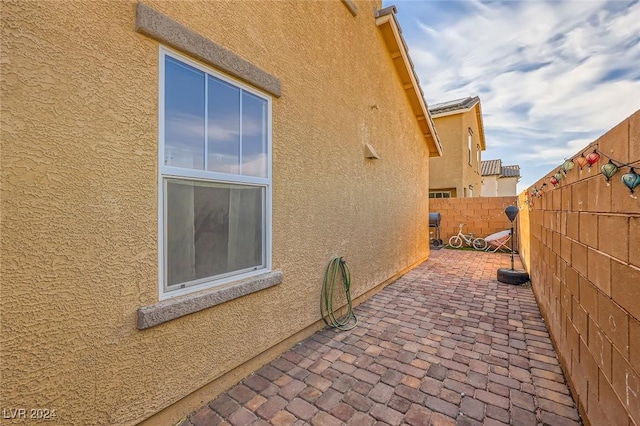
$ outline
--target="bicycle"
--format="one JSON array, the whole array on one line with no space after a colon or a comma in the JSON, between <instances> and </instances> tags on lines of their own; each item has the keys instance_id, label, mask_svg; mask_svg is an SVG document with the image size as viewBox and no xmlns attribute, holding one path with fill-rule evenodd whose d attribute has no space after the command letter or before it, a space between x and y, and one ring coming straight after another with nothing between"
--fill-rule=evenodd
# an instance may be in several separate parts
<instances>
[{"instance_id":1,"label":"bicycle","mask_svg":"<svg viewBox=\"0 0 640 426\"><path fill-rule=\"evenodd\" d=\"M487 248L488 244L483 238L475 238L474 233L471 233L467 235L463 234L462 231L464 224L460 223L459 227L459 231L457 235L453 236L449 239L449 246L456 248L462 248L463 242L467 244L467 246L472 247L477 250L483 251Z\"/></svg>"}]
</instances>

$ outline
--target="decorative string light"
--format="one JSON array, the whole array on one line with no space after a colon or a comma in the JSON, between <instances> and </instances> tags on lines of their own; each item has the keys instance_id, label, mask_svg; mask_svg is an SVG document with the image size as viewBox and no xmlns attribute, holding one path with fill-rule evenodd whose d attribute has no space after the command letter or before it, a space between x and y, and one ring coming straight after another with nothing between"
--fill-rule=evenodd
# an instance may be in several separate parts
<instances>
[{"instance_id":1,"label":"decorative string light","mask_svg":"<svg viewBox=\"0 0 640 426\"><path fill-rule=\"evenodd\" d=\"M580 174L582 174L582 169L589 163L583 153L576 160L576 162L578 165L580 169Z\"/></svg>"},{"instance_id":2,"label":"decorative string light","mask_svg":"<svg viewBox=\"0 0 640 426\"><path fill-rule=\"evenodd\" d=\"M449 198L443 198L442 200L448 204L450 208L454 211L459 215L467 219L471 219L475 221L488 222L491 220L501 216L504 214L504 208L508 206L514 204L508 203L510 204L503 204L501 208L502 210L495 214L489 217L482 217L480 218L475 215L469 215L468 211L465 212L460 210ZM517 205L517 197L515 201Z\"/></svg>"},{"instance_id":3,"label":"decorative string light","mask_svg":"<svg viewBox=\"0 0 640 426\"><path fill-rule=\"evenodd\" d=\"M595 148L594 151L587 156L586 158L589 168L588 166L588 171L591 172L591 166L599 161L600 157L600 156Z\"/></svg>"},{"instance_id":4,"label":"decorative string light","mask_svg":"<svg viewBox=\"0 0 640 426\"><path fill-rule=\"evenodd\" d=\"M629 172L622 175L621 181L630 191L631 197L636 199L635 189L640 185L640 176L631 165L617 160L600 151L597 146L586 157L583 150L575 159L570 158L565 160L558 171L549 178L549 182L556 188L564 177L573 169L577 163L580 175L584 166L588 166L589 173L591 171L591 167L599 161L602 156L608 158L608 162L601 166L600 170L606 179L607 186L611 185L611 179L621 168L626 167L630 168ZM544 188L548 185L544 180L541 188L534 187L533 189L526 193L528 200L524 203L529 204L530 210L533 203L532 197L540 198L544 193Z\"/></svg>"},{"instance_id":5,"label":"decorative string light","mask_svg":"<svg viewBox=\"0 0 640 426\"><path fill-rule=\"evenodd\" d=\"M628 187L631 193L631 198L638 199L634 194L634 189L640 185L640 174L635 173L634 167L631 167L629 172L623 175L621 179L624 184Z\"/></svg>"},{"instance_id":6,"label":"decorative string light","mask_svg":"<svg viewBox=\"0 0 640 426\"><path fill-rule=\"evenodd\" d=\"M618 168L609 158L609 162L605 164L601 167L601 171L606 178L606 185L610 187L610 180L613 175L618 172Z\"/></svg>"},{"instance_id":7,"label":"decorative string light","mask_svg":"<svg viewBox=\"0 0 640 426\"><path fill-rule=\"evenodd\" d=\"M562 164L561 168L562 172L566 175L567 172L574 168L574 162L570 159L568 159Z\"/></svg>"}]
</instances>

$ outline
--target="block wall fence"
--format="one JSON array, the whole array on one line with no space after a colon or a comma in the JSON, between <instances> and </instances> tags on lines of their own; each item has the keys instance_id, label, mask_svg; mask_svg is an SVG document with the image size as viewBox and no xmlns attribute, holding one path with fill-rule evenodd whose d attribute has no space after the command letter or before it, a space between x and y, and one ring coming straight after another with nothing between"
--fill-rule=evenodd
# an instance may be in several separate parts
<instances>
[{"instance_id":1,"label":"block wall fence","mask_svg":"<svg viewBox=\"0 0 640 426\"><path fill-rule=\"evenodd\" d=\"M519 195L519 204L531 203L519 215L521 232L520 253L530 275L533 289L555 345L557 354L585 425L640 426L640 199L631 199L629 190L621 181L621 176L630 170L625 166L613 177L609 187L599 168L609 160L604 154L590 171L585 167L580 174L577 164L554 190L548 181L558 168L534 184L538 188L547 181L547 190L540 198L527 196L526 192ZM640 111L638 111L575 155L592 152L594 148L618 161L640 168Z\"/></svg>"},{"instance_id":2,"label":"block wall fence","mask_svg":"<svg viewBox=\"0 0 640 426\"><path fill-rule=\"evenodd\" d=\"M463 233L467 234L471 232L480 237L485 237L494 233L508 229L511 225L504 212L505 208L510 205L516 205L517 199L514 195L510 197L481 197L463 198L429 199L429 211L441 213L440 238L446 243L450 237L458 233L460 223L464 223Z\"/></svg>"}]
</instances>

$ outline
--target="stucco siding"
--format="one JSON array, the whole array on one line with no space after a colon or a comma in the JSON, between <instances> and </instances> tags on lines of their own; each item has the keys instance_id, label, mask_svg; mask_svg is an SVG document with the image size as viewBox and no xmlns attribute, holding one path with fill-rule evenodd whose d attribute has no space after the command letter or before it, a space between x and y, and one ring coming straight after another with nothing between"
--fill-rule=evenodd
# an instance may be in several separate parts
<instances>
[{"instance_id":1,"label":"stucco siding","mask_svg":"<svg viewBox=\"0 0 640 426\"><path fill-rule=\"evenodd\" d=\"M283 281L279 285L141 331L136 328L137 310L158 302L158 41L135 32L135 2L4 2L2 6L1 142L2 216L0 308L2 312L1 340L2 407L48 407L56 409L60 424L134 424L149 417L320 319L319 298L325 266L333 255L345 256L352 270L354 298L428 256L428 211L429 151L373 17L379 2L356 1L356 18L337 0L328 2L145 2L151 7L254 64L281 81L281 98L273 98L273 269L282 271ZM364 143L370 143L381 157L378 161L364 158Z\"/></svg>"},{"instance_id":2,"label":"stucco siding","mask_svg":"<svg viewBox=\"0 0 640 426\"><path fill-rule=\"evenodd\" d=\"M481 195L482 182L477 159L477 146L480 142L480 129L476 113L477 105L468 111L434 118L435 124L443 146L443 153L442 157L430 159L430 180L429 189L433 191L446 188L456 188L457 197L463 197L468 196L469 185L473 185L473 196L477 197ZM468 129L472 129L472 148L471 165L469 164L468 135Z\"/></svg>"},{"instance_id":3,"label":"stucco siding","mask_svg":"<svg viewBox=\"0 0 640 426\"><path fill-rule=\"evenodd\" d=\"M498 196L498 175L491 175L489 176L484 176L482 179L482 191L481 195L484 197L494 197Z\"/></svg>"},{"instance_id":4,"label":"stucco siding","mask_svg":"<svg viewBox=\"0 0 640 426\"><path fill-rule=\"evenodd\" d=\"M476 105L469 111L462 114L462 121L464 140L463 153L463 187L467 187L467 192L471 184L473 187L473 196L477 197L481 196L481 181L480 166L477 154L478 149L477 146L480 145L480 128L478 124L478 120L476 114L476 109L480 107ZM468 160L468 140L467 142L468 129L472 129L471 166Z\"/></svg>"},{"instance_id":5,"label":"stucco siding","mask_svg":"<svg viewBox=\"0 0 640 426\"><path fill-rule=\"evenodd\" d=\"M518 181L518 177L504 177L497 180L498 186L498 196L509 196L513 195L513 196L517 195L517 189L516 191Z\"/></svg>"},{"instance_id":6,"label":"stucco siding","mask_svg":"<svg viewBox=\"0 0 640 426\"><path fill-rule=\"evenodd\" d=\"M462 163L464 152L462 144L463 133L463 129L460 115L452 115L448 116L440 117L434 119L437 130L443 145L443 153L442 157L430 159L429 189L434 190L445 188L456 188L457 196L462 196L463 192L462 190L463 186L461 177L463 173L462 167L466 162Z\"/></svg>"}]
</instances>

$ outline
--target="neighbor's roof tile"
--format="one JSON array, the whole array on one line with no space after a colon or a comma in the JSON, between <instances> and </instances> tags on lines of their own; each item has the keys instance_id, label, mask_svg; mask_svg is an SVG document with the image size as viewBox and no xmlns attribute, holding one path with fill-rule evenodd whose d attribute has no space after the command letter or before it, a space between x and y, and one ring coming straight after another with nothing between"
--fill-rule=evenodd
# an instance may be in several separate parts
<instances>
[{"instance_id":1,"label":"neighbor's roof tile","mask_svg":"<svg viewBox=\"0 0 640 426\"><path fill-rule=\"evenodd\" d=\"M500 158L495 160L487 160L481 162L481 176L500 175L501 173L501 162Z\"/></svg>"}]
</instances>

